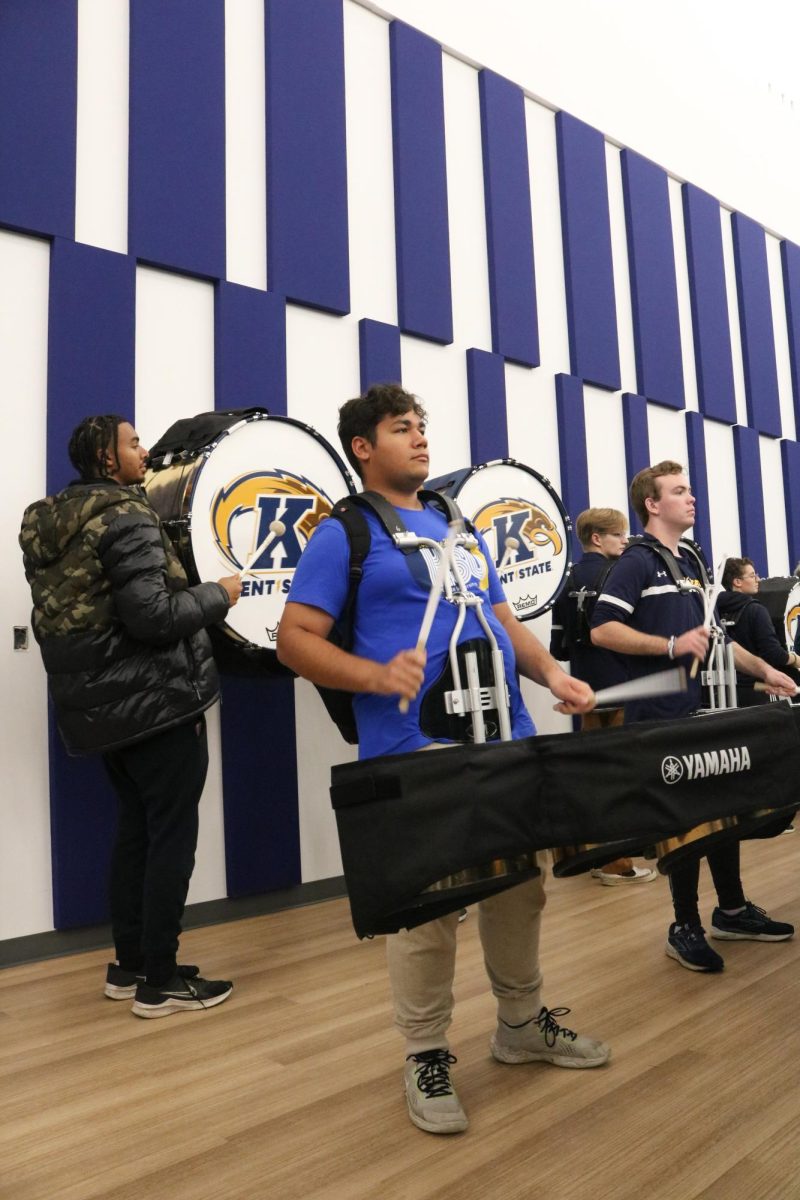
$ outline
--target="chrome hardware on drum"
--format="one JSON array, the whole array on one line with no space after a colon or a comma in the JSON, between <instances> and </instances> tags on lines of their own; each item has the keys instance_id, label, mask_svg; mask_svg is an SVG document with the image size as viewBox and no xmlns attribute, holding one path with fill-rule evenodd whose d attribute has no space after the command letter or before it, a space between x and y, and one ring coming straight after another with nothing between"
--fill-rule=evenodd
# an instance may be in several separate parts
<instances>
[{"instance_id":1,"label":"chrome hardware on drum","mask_svg":"<svg viewBox=\"0 0 800 1200\"><path fill-rule=\"evenodd\" d=\"M343 494L355 491L348 470L334 449L311 427L289 418L251 410L246 413L206 414L175 424L151 452L151 465L144 486L171 539L192 582L211 581L246 569L241 597L214 637L219 666L232 673L259 674L283 673L275 652L278 627L297 562L313 532Z\"/></svg>"},{"instance_id":2,"label":"chrome hardware on drum","mask_svg":"<svg viewBox=\"0 0 800 1200\"><path fill-rule=\"evenodd\" d=\"M426 486L456 499L462 511L484 537L492 554L511 607L520 620L530 619L548 610L556 600L571 566L570 549L571 522L559 497L548 480L533 469L512 459L502 459L462 469L452 474L428 481Z\"/></svg>"}]
</instances>

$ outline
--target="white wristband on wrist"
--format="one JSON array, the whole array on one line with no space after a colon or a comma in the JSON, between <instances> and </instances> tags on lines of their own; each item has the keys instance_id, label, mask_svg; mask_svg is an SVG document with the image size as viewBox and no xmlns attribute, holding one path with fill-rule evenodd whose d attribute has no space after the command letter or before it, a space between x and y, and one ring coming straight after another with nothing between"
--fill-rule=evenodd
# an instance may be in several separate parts
<instances>
[{"instance_id":1,"label":"white wristband on wrist","mask_svg":"<svg viewBox=\"0 0 800 1200\"><path fill-rule=\"evenodd\" d=\"M667 655L670 660L674 660L675 654L676 636L672 635L668 640L667 645Z\"/></svg>"}]
</instances>

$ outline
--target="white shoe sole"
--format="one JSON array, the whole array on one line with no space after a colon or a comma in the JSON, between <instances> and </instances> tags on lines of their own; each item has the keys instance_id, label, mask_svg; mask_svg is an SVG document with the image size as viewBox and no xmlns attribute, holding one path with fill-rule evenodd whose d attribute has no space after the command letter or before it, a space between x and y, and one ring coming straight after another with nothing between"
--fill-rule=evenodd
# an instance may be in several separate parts
<instances>
[{"instance_id":1,"label":"white shoe sole","mask_svg":"<svg viewBox=\"0 0 800 1200\"><path fill-rule=\"evenodd\" d=\"M657 876L657 872L653 870L643 870L643 873L632 876L616 875L612 873L608 874L600 871L591 871L592 878L598 879L603 886L611 886L642 884L654 881Z\"/></svg>"},{"instance_id":2,"label":"white shoe sole","mask_svg":"<svg viewBox=\"0 0 800 1200\"><path fill-rule=\"evenodd\" d=\"M571 1058L557 1052L541 1051L530 1051L503 1046L498 1042L496 1036L490 1041L490 1049L493 1057L499 1062L515 1065L540 1061L570 1069L589 1069L605 1065L611 1058L611 1047L604 1046L603 1051L593 1058Z\"/></svg>"},{"instance_id":3,"label":"white shoe sole","mask_svg":"<svg viewBox=\"0 0 800 1200\"><path fill-rule=\"evenodd\" d=\"M133 999L136 991L136 985L122 986L106 983L104 989L104 995L113 1000L120 1000Z\"/></svg>"},{"instance_id":4,"label":"white shoe sole","mask_svg":"<svg viewBox=\"0 0 800 1200\"><path fill-rule=\"evenodd\" d=\"M171 998L157 1005L145 1004L135 1001L132 1006L132 1013L143 1018L149 1019L167 1016L179 1012L204 1010L211 1008L225 1001L231 994L233 989L231 988L224 993L204 1001L197 999L185 1000L177 998Z\"/></svg>"},{"instance_id":5,"label":"white shoe sole","mask_svg":"<svg viewBox=\"0 0 800 1200\"><path fill-rule=\"evenodd\" d=\"M720 940L752 940L770 942L779 942L791 940L794 935L793 933L789 934L771 935L765 934L750 934L720 930L711 925L710 934L713 938Z\"/></svg>"},{"instance_id":6,"label":"white shoe sole","mask_svg":"<svg viewBox=\"0 0 800 1200\"><path fill-rule=\"evenodd\" d=\"M682 958L676 949L668 942L665 951L666 955L676 961L685 968L700 973L717 974L721 974L724 969L724 962L722 967L718 968L711 968L693 964Z\"/></svg>"},{"instance_id":7,"label":"white shoe sole","mask_svg":"<svg viewBox=\"0 0 800 1200\"><path fill-rule=\"evenodd\" d=\"M434 1134L455 1134L467 1131L469 1123L466 1115L459 1117L453 1116L451 1120L444 1122L433 1122L427 1121L413 1110L409 1103L408 1108L410 1120L418 1129Z\"/></svg>"}]
</instances>

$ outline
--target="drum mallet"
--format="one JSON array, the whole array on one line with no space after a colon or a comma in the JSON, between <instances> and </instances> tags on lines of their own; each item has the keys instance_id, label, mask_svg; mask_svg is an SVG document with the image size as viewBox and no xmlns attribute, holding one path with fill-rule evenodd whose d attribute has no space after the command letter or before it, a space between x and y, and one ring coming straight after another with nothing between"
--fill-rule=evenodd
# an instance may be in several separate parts
<instances>
[{"instance_id":1,"label":"drum mallet","mask_svg":"<svg viewBox=\"0 0 800 1200\"><path fill-rule=\"evenodd\" d=\"M519 547L519 540L513 536L508 536L505 541L505 548L503 556L497 567L498 573L506 569L510 562L512 555L516 552Z\"/></svg>"},{"instance_id":2,"label":"drum mallet","mask_svg":"<svg viewBox=\"0 0 800 1200\"><path fill-rule=\"evenodd\" d=\"M595 693L595 706L600 705L617 707L629 701L684 692L687 690L687 677L684 667L676 667L648 675L600 690Z\"/></svg>"},{"instance_id":3,"label":"drum mallet","mask_svg":"<svg viewBox=\"0 0 800 1200\"><path fill-rule=\"evenodd\" d=\"M450 567L456 539L459 533L463 531L463 521L459 519L449 522L447 537L440 554L416 643L416 650L424 650L431 630L435 614L445 583L447 572ZM399 700L399 712L406 714L409 708L409 700L404 697Z\"/></svg>"},{"instance_id":4,"label":"drum mallet","mask_svg":"<svg viewBox=\"0 0 800 1200\"><path fill-rule=\"evenodd\" d=\"M252 572L253 565L264 552L274 538L282 537L286 531L286 525L281 521L276 519L270 523L268 535L264 539L257 547L249 557L245 565L240 572L242 576Z\"/></svg>"}]
</instances>

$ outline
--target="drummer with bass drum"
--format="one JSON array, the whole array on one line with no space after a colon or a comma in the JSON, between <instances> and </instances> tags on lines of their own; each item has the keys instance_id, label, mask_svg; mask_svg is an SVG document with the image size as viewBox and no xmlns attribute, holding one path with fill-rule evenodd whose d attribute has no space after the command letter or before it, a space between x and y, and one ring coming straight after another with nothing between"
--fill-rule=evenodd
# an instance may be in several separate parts
<instances>
[{"instance_id":1,"label":"drummer with bass drum","mask_svg":"<svg viewBox=\"0 0 800 1200\"><path fill-rule=\"evenodd\" d=\"M344 650L327 639L347 600L350 551L345 528L335 517L322 522L300 559L277 636L280 661L316 684L353 692L361 758L426 749L448 739L436 732L445 714L441 681L448 668L449 645L456 620L463 618L460 640L476 648L487 640L486 624L505 664L511 737L520 738L535 732L516 679L517 670L553 692L561 712L578 713L592 708L593 694L587 685L568 676L510 610L485 541L473 532L456 536L434 498L421 499L419 493L430 472L425 412L417 399L398 385L383 383L340 408L339 435L346 455L367 489L387 501L403 530L395 539L370 508L364 509L371 537L356 600L352 650ZM541 1061L574 1068L597 1067L608 1061L610 1050L603 1042L577 1034L558 1022L567 1009L548 1009L541 1004L538 941L544 890L540 874L479 903L479 929L487 970L498 1009L498 1024L490 1043L493 1056L505 1064ZM386 938L397 1026L405 1040L405 1091L410 1120L430 1133L457 1133L469 1124L450 1078L452 1056L446 1032L451 1022L458 911ZM457 572L444 573L445 596L433 609L426 651L414 646L443 560L442 543L454 556Z\"/></svg>"},{"instance_id":2,"label":"drummer with bass drum","mask_svg":"<svg viewBox=\"0 0 800 1200\"><path fill-rule=\"evenodd\" d=\"M790 675L796 683L800 683L800 656L779 639L769 611L758 599L760 579L751 558L727 558L722 578L723 590L718 599L717 606L722 626L731 639L775 668ZM741 670L736 677L738 707L747 707L769 702L770 698L764 691L755 688L756 678Z\"/></svg>"},{"instance_id":3,"label":"drummer with bass drum","mask_svg":"<svg viewBox=\"0 0 800 1200\"><path fill-rule=\"evenodd\" d=\"M675 663L684 663L689 671L694 660L704 661L709 647L712 614L706 612L707 569L700 548L682 538L695 521L695 501L688 478L680 464L667 460L640 471L630 483L630 500L646 534L633 539L604 583L592 615L592 643L625 656L631 677L636 679ZM719 902L712 915L711 933L714 938L779 941L793 937L793 925L775 921L745 897L740 876L740 841L731 840L708 852L707 858ZM698 909L699 857L691 857L670 871L674 921L669 927L666 954L688 969L699 972L720 972L725 961L707 942ZM625 722L685 717L700 709L702 701L700 676L695 672L685 693L637 701L625 706ZM770 692L786 696L793 695L796 687L790 678L734 642L735 666L762 680Z\"/></svg>"}]
</instances>

